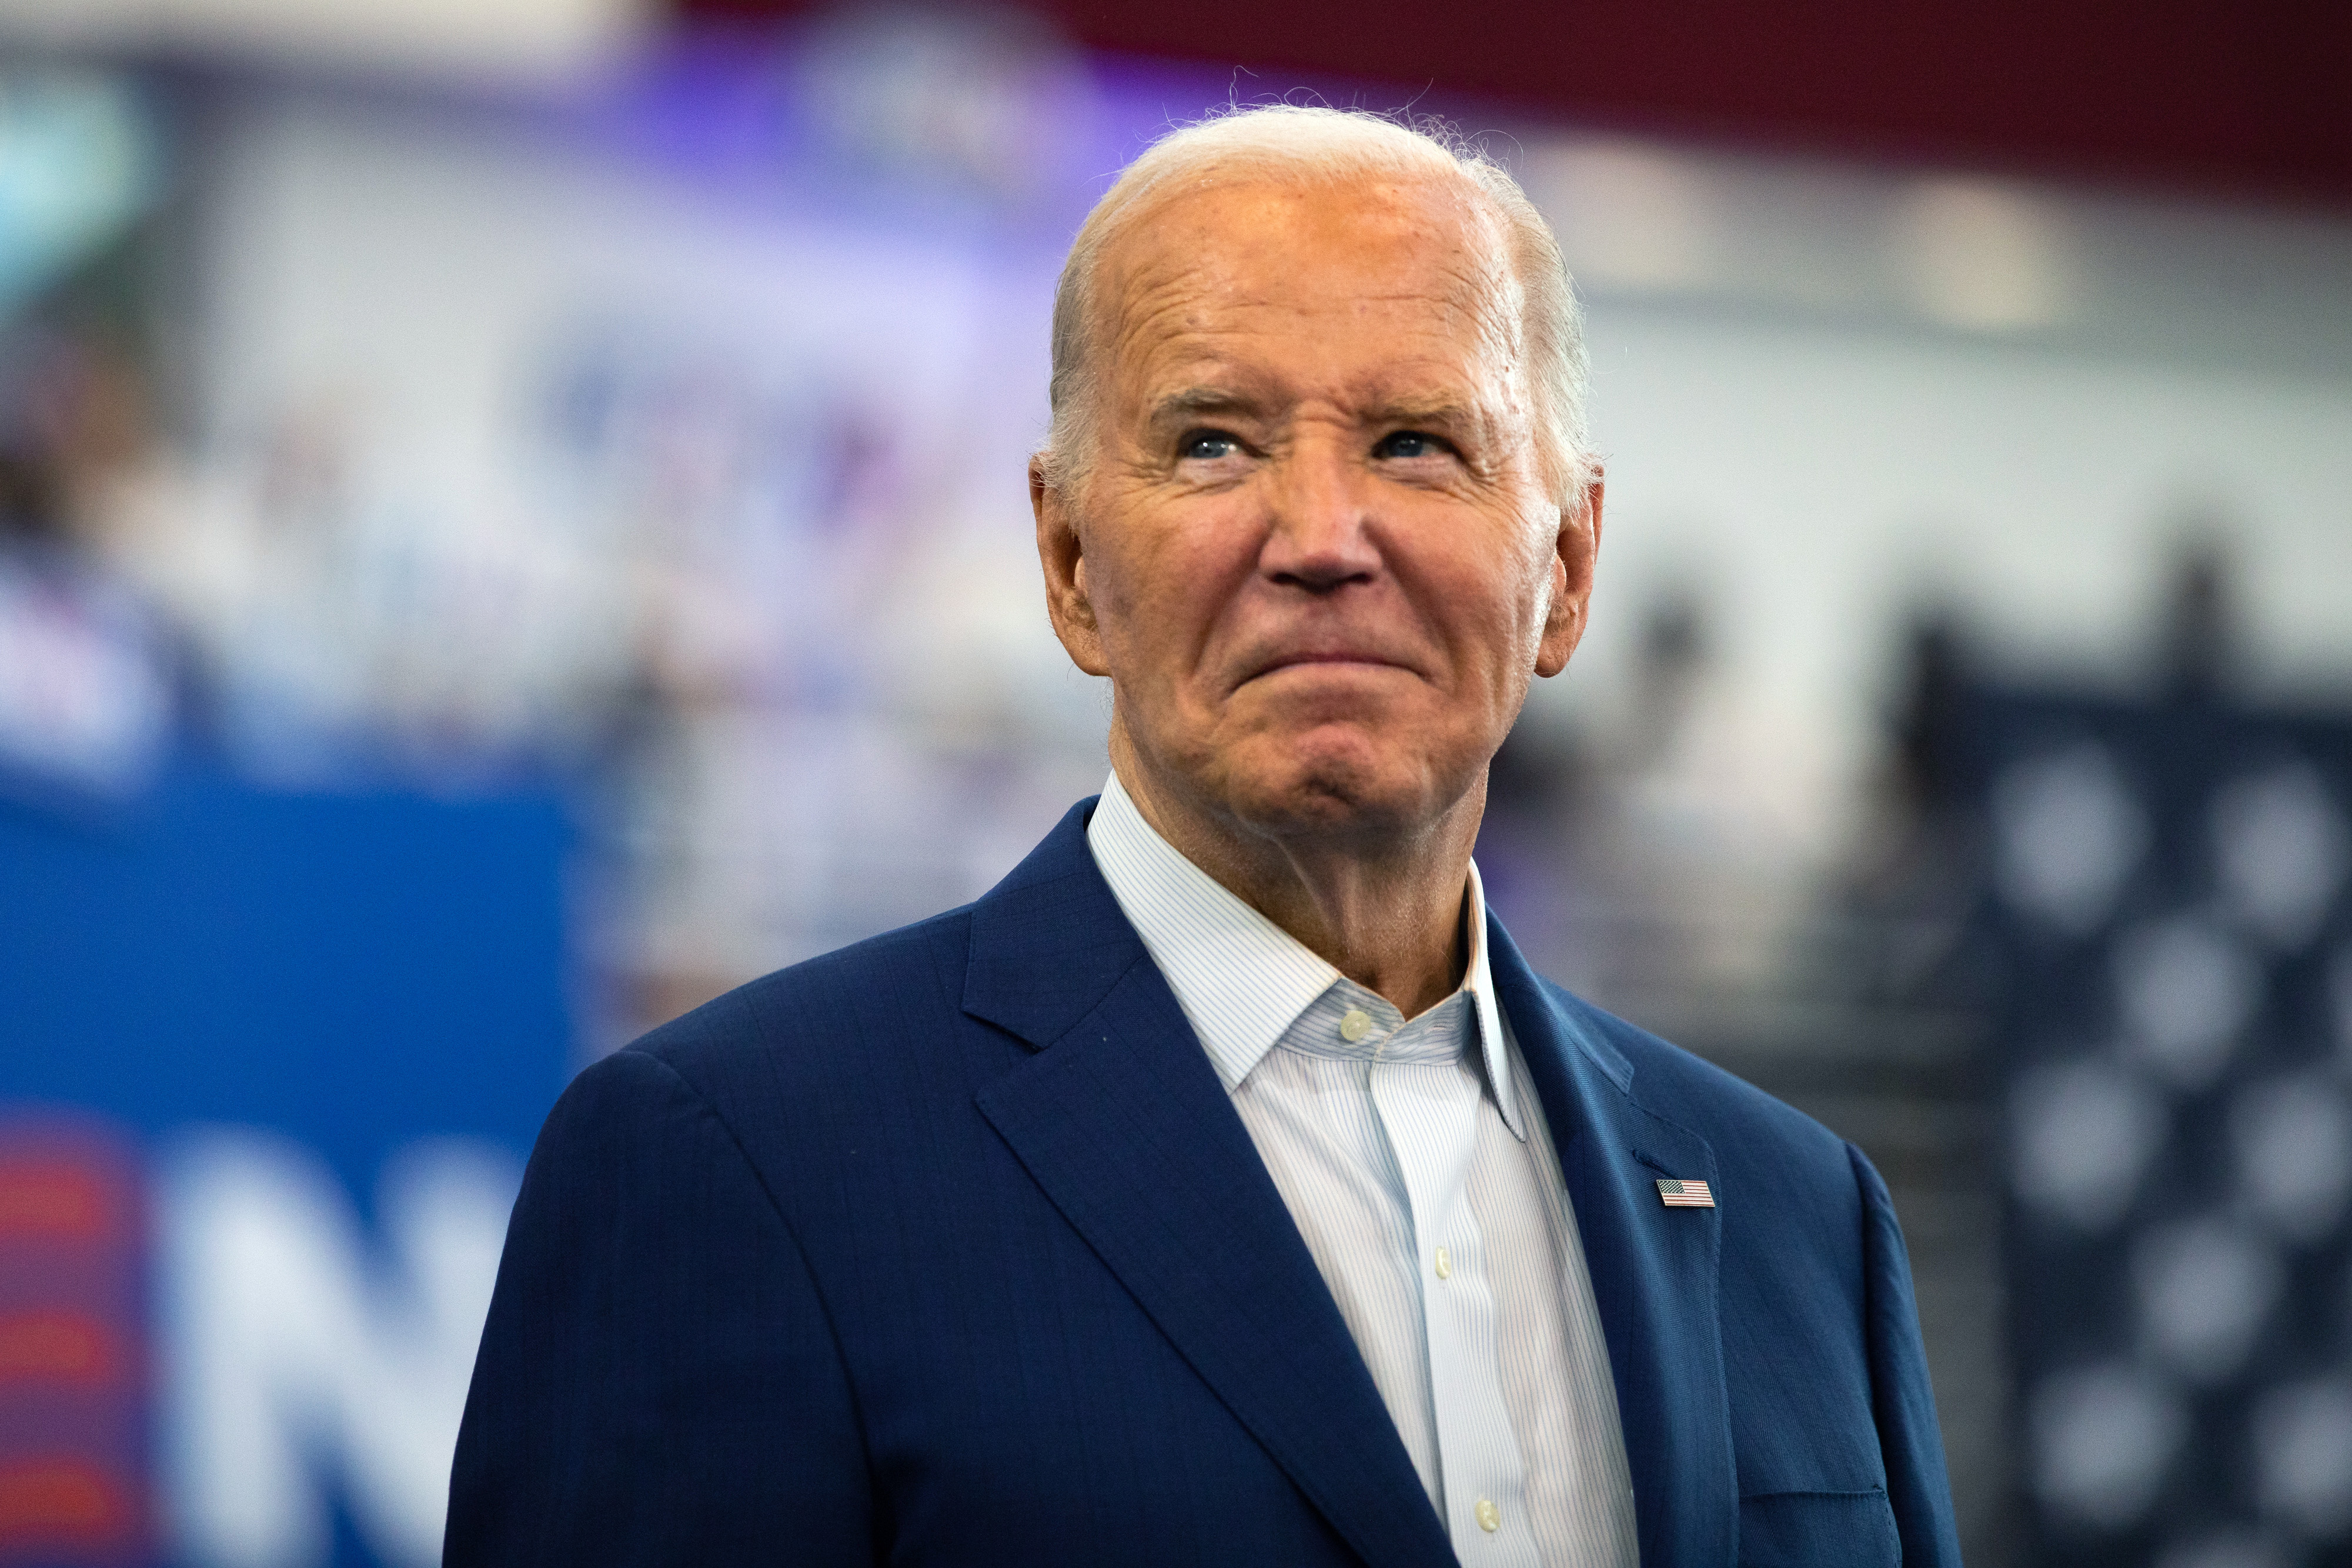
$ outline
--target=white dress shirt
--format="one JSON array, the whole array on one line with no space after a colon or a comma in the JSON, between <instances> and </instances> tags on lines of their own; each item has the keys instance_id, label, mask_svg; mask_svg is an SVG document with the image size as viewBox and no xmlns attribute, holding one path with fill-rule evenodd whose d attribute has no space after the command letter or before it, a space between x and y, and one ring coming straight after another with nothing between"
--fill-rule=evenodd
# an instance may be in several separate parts
<instances>
[{"instance_id":1,"label":"white dress shirt","mask_svg":"<svg viewBox=\"0 0 2352 1568\"><path fill-rule=\"evenodd\" d=\"M1095 861L1197 1033L1333 1295L1460 1559L1469 1568L1632 1568L1637 1560L1633 1495L1605 1340L1542 1107L1491 990L1478 872L1468 874L1469 965L1461 988L1411 1021L1388 1001L1351 981L1185 859L1143 819L1113 775L1087 831Z\"/></svg>"}]
</instances>

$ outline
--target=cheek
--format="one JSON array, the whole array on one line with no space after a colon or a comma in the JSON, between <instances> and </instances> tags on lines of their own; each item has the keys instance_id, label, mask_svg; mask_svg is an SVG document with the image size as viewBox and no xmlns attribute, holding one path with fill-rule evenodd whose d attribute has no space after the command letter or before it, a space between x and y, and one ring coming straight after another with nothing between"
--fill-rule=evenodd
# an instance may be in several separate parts
<instances>
[{"instance_id":1,"label":"cheek","mask_svg":"<svg viewBox=\"0 0 2352 1568\"><path fill-rule=\"evenodd\" d=\"M1499 684L1532 663L1540 636L1547 605L1548 580L1544 560L1513 542L1496 541L1496 548L1451 560L1444 579L1436 585L1435 608L1466 664Z\"/></svg>"},{"instance_id":2,"label":"cheek","mask_svg":"<svg viewBox=\"0 0 2352 1568\"><path fill-rule=\"evenodd\" d=\"M1091 595L1115 657L1126 650L1129 680L1149 673L1171 675L1187 663L1176 651L1198 647L1212 637L1218 619L1253 568L1255 559L1243 528L1210 507L1164 507L1106 531L1108 548L1101 550Z\"/></svg>"}]
</instances>

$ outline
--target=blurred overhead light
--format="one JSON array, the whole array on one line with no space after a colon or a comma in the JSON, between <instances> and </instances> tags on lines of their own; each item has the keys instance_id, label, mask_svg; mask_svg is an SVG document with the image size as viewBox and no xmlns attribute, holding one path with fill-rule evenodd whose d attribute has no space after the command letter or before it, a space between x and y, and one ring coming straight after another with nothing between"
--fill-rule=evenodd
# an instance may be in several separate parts
<instances>
[{"instance_id":1,"label":"blurred overhead light","mask_svg":"<svg viewBox=\"0 0 2352 1568\"><path fill-rule=\"evenodd\" d=\"M43 45L228 53L301 65L528 78L560 77L596 66L628 47L648 18L647 0L0 0L0 40Z\"/></svg>"},{"instance_id":2,"label":"blurred overhead light","mask_svg":"<svg viewBox=\"0 0 2352 1568\"><path fill-rule=\"evenodd\" d=\"M1895 207L1894 239L1920 310L1945 325L1987 331L2011 331L2057 325L2068 316L2075 292L2072 252L2057 215L2048 205L2001 183L1969 179L1941 178L1919 182Z\"/></svg>"},{"instance_id":3,"label":"blurred overhead light","mask_svg":"<svg viewBox=\"0 0 2352 1568\"><path fill-rule=\"evenodd\" d=\"M4 318L119 234L147 209L158 188L161 163L158 130L145 102L123 80L101 74L70 70L23 69L0 73L0 318Z\"/></svg>"},{"instance_id":4,"label":"blurred overhead light","mask_svg":"<svg viewBox=\"0 0 2352 1568\"><path fill-rule=\"evenodd\" d=\"M1572 273L1589 284L1636 291L1691 289L1710 282L1718 248L1712 193L1704 173L1689 161L1654 148L1621 141L1575 141L1532 148L1525 172L1529 193L1552 222Z\"/></svg>"}]
</instances>

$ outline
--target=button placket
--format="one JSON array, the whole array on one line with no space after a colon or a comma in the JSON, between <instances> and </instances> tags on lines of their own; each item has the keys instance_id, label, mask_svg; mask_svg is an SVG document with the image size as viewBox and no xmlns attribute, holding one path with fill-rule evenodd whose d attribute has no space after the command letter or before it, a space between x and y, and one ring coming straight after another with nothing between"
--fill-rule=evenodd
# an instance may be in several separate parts
<instances>
[{"instance_id":1,"label":"button placket","mask_svg":"<svg viewBox=\"0 0 2352 1568\"><path fill-rule=\"evenodd\" d=\"M1444 1291L1423 1286L1422 1313L1444 1516L1456 1550L1468 1562L1534 1565L1538 1562L1532 1531L1518 1511L1507 1521L1496 1498L1517 1498L1523 1485L1523 1463L1502 1397L1495 1354L1496 1307L1485 1277L1474 1268L1475 1223L1468 1207L1468 1175L1475 1150L1480 1093L1476 1078L1452 1061L1377 1065L1369 1072L1372 1102L1404 1182L1414 1238L1433 1278L1448 1282Z\"/></svg>"}]
</instances>

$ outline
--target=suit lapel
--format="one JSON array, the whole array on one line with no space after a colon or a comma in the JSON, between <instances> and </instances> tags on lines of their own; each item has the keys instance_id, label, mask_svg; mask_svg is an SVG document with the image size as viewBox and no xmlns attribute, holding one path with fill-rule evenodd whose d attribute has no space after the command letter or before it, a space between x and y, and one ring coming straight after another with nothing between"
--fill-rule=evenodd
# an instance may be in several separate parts
<instances>
[{"instance_id":1,"label":"suit lapel","mask_svg":"<svg viewBox=\"0 0 2352 1568\"><path fill-rule=\"evenodd\" d=\"M1366 1563L1400 1567L1453 1561L1450 1544L1326 1285L1189 1023L1096 869L1083 834L1088 806L1080 806L1003 884L975 906L964 1010L1018 1035L1039 1052L979 1093L978 1106L1045 1192L1199 1375Z\"/></svg>"},{"instance_id":2,"label":"suit lapel","mask_svg":"<svg viewBox=\"0 0 2352 1568\"><path fill-rule=\"evenodd\" d=\"M1633 1098L1631 1062L1549 995L1490 913L1487 927L1496 991L1544 1104L1579 1229L1610 1354L1633 1490L1642 1560L1646 1564L1729 1564L1738 1545L1738 1497L1718 1312L1718 1268L1723 1209L1666 1208L1654 1183L1660 1176L1717 1180L1714 1152L1701 1137L1647 1111Z\"/></svg>"}]
</instances>

